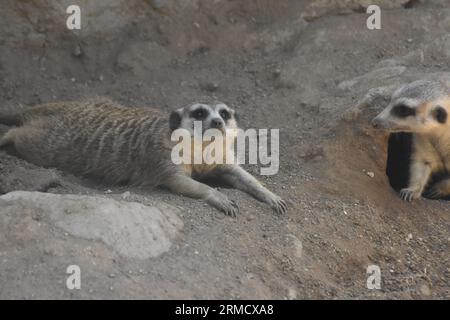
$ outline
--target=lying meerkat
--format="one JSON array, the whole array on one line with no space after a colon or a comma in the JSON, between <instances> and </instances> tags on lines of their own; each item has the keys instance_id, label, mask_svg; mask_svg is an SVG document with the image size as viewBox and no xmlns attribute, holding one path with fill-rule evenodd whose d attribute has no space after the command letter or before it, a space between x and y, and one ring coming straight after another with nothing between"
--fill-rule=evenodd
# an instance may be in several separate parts
<instances>
[{"instance_id":1,"label":"lying meerkat","mask_svg":"<svg viewBox=\"0 0 450 320\"><path fill-rule=\"evenodd\" d=\"M449 91L441 84L437 82L419 80L403 86L395 91L388 106L372 121L374 127L383 129L395 134L402 133L412 133L412 140L411 159L409 164L409 182L407 187L400 190L400 197L404 200L409 201L419 198L423 195L430 198L444 198L450 196L450 125L449 121L450 101ZM429 186L435 176L442 176L447 177Z\"/></svg>"},{"instance_id":2,"label":"lying meerkat","mask_svg":"<svg viewBox=\"0 0 450 320\"><path fill-rule=\"evenodd\" d=\"M13 146L16 152L26 160L42 167L53 167L79 175L100 179L107 183L114 184L145 185L149 187L162 186L176 193L190 197L202 199L212 206L234 217L240 211L235 202L219 191L196 180L206 178L215 178L235 188L246 192L260 201L267 203L278 213L286 213L287 205L281 198L268 190L256 179L237 164L205 165L175 165L171 159L171 149L174 143L170 141L171 132L180 127L192 131L194 121L202 121L203 129L214 128L222 130L238 128L234 111L221 102L207 103L197 103L174 111L169 117L154 109L140 108L127 108L109 100L101 100L78 102L60 102L45 104L20 113L0 113L0 123L18 126L9 130L0 140L0 147Z\"/></svg>"}]
</instances>

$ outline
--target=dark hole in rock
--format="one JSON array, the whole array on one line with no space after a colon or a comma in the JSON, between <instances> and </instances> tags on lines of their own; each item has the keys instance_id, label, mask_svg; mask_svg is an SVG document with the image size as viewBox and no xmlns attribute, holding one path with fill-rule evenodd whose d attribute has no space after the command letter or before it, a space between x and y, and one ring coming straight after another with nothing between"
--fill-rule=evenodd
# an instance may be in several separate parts
<instances>
[{"instance_id":1,"label":"dark hole in rock","mask_svg":"<svg viewBox=\"0 0 450 320\"><path fill-rule=\"evenodd\" d=\"M411 158L412 144L412 133L393 133L389 135L388 145L388 149L386 171L391 187L398 192L407 186L409 179L409 167Z\"/></svg>"},{"instance_id":2,"label":"dark hole in rock","mask_svg":"<svg viewBox=\"0 0 450 320\"><path fill-rule=\"evenodd\" d=\"M411 161L412 149L412 134L410 133L400 132L402 133L394 133L390 134L388 142L388 149L386 169L386 174L388 177L391 187L398 192L403 188L407 187L409 180L409 170ZM423 193L423 197L427 198L426 194L430 187L439 181L450 177L449 172L440 172L433 175L430 179L426 188ZM450 200L450 196L444 199L446 200Z\"/></svg>"}]
</instances>

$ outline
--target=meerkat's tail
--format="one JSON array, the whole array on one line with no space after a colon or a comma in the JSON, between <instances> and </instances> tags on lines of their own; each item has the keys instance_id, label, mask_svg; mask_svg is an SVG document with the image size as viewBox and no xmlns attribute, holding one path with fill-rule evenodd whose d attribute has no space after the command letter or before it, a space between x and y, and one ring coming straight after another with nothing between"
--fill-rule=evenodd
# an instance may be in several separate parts
<instances>
[{"instance_id":1,"label":"meerkat's tail","mask_svg":"<svg viewBox=\"0 0 450 320\"><path fill-rule=\"evenodd\" d=\"M23 121L22 113L18 112L10 111L0 111L0 124L3 124L9 126L18 126L22 125Z\"/></svg>"}]
</instances>

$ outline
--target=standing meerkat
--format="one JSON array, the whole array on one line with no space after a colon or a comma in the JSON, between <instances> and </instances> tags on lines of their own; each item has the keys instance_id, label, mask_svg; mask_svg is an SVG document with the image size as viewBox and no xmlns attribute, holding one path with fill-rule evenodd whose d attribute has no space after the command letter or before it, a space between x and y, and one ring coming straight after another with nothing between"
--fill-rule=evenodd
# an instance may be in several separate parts
<instances>
[{"instance_id":1,"label":"standing meerkat","mask_svg":"<svg viewBox=\"0 0 450 320\"><path fill-rule=\"evenodd\" d=\"M393 134L412 133L412 143L410 163L405 164L409 169L409 181L407 187L400 190L400 196L403 200L410 201L418 199L423 195L430 198L445 198L450 196L450 121L449 117L450 107L450 91L438 82L419 80L403 86L393 93L389 105L372 121L373 127L387 130ZM435 177L440 179L435 183Z\"/></svg>"},{"instance_id":2,"label":"standing meerkat","mask_svg":"<svg viewBox=\"0 0 450 320\"><path fill-rule=\"evenodd\" d=\"M286 213L287 205L281 198L268 190L256 179L239 166L226 164L216 165L175 165L171 159L171 151L173 144L170 140L171 133L176 129L184 128L192 133L193 121L202 121L203 129L214 128L224 131L228 129L238 129L234 111L222 102L206 103L197 103L177 110L171 113L170 117L154 109L140 108L128 108L106 99L80 102L59 102L46 104L18 113L0 113L0 123L18 126L9 130L0 140L0 147L13 146L17 153L26 160L42 167L53 167L79 175L98 179L111 184L141 185L149 187L162 186L176 193L190 197L202 199L212 206L234 217L240 211L235 202L219 191L196 180L206 178L213 178L248 193L260 201L267 203L278 213Z\"/></svg>"}]
</instances>

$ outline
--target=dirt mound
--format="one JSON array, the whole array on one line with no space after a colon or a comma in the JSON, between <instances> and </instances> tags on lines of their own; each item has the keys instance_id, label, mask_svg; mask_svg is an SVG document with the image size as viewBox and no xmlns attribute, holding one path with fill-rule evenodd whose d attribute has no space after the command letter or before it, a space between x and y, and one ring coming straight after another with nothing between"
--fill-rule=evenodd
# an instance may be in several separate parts
<instances>
[{"instance_id":1,"label":"dirt mound","mask_svg":"<svg viewBox=\"0 0 450 320\"><path fill-rule=\"evenodd\" d=\"M350 219L354 225L355 238L348 244L357 252L364 253L360 258L359 264L354 267L356 273L363 263L379 265L384 272L385 290L389 290L394 294L411 287L420 288L416 291L409 292L409 297L417 298L432 288L433 292L439 295L447 296L449 271L443 261L448 261L449 237L448 238L450 217L447 213L448 201L419 200L410 204L401 200L398 194L391 186L386 172L388 144L388 134L373 129L369 122L387 105L392 90L388 88L380 88L371 91L355 109L346 114L336 129L336 136L325 148L327 173L325 175L328 179L324 187L327 193L332 194L341 199L351 198L355 205L365 207L353 218L344 205L344 218ZM405 163L403 167L407 168L409 164Z\"/></svg>"}]
</instances>

